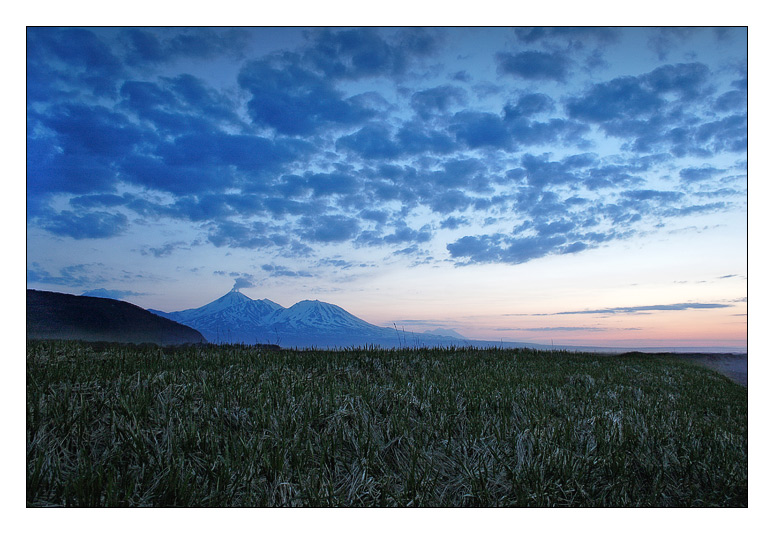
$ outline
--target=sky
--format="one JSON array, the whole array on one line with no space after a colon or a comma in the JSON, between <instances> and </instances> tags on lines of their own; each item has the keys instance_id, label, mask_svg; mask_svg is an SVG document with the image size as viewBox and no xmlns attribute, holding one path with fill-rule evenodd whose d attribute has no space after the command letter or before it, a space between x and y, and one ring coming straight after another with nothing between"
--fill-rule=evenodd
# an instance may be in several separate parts
<instances>
[{"instance_id":1,"label":"sky","mask_svg":"<svg viewBox=\"0 0 774 534\"><path fill-rule=\"evenodd\" d=\"M26 287L78 294L97 291L148 308L172 311L201 306L234 288L253 298L268 298L286 307L306 298L335 303L370 323L418 331L447 327L473 339L620 347L697 346L745 348L747 335L747 28L724 27L310 28L28 27L26 34Z\"/></svg>"}]
</instances>

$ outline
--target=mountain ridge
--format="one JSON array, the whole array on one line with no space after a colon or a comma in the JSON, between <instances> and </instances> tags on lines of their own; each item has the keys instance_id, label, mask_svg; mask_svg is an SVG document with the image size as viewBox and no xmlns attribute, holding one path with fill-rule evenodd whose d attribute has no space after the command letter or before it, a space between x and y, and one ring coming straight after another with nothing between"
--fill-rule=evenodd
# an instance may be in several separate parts
<instances>
[{"instance_id":1,"label":"mountain ridge","mask_svg":"<svg viewBox=\"0 0 774 534\"><path fill-rule=\"evenodd\" d=\"M460 342L461 338L432 334L422 334L399 332L395 329L377 326L361 319L337 305L317 300L302 300L286 308L268 299L252 299L233 288L230 292L201 307L172 312L148 309L153 313L195 328L212 343L272 343L287 346L313 346L319 348L376 345L387 347L401 347L419 345L449 345Z\"/></svg>"},{"instance_id":2,"label":"mountain ridge","mask_svg":"<svg viewBox=\"0 0 774 534\"><path fill-rule=\"evenodd\" d=\"M99 341L133 343L153 343L161 345L174 345L190 343L203 343L207 341L201 333L191 327L157 315L134 304L110 298L72 295L70 294L27 289L26 306L26 339L76 339L86 341Z\"/></svg>"}]
</instances>

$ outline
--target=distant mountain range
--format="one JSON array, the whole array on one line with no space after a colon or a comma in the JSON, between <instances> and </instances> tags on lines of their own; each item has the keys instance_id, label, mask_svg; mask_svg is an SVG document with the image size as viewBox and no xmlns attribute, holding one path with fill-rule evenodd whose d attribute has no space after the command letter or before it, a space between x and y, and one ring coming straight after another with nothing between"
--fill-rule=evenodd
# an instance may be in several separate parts
<instances>
[{"instance_id":1,"label":"distant mountain range","mask_svg":"<svg viewBox=\"0 0 774 534\"><path fill-rule=\"evenodd\" d=\"M225 295L199 308L173 312L166 312L150 309L151 312L196 329L212 343L269 343L289 347L309 347L326 348L377 345L384 347L440 345L459 344L461 338L433 333L416 334L393 328L384 328L369 323L351 314L339 306L317 300L304 300L286 308L268 299L254 300L235 289Z\"/></svg>"},{"instance_id":2,"label":"distant mountain range","mask_svg":"<svg viewBox=\"0 0 774 534\"><path fill-rule=\"evenodd\" d=\"M195 329L159 316L133 304L113 299L74 295L28 289L26 299L26 339L75 339L87 341L102 341L132 343L153 343L161 345L171 345L206 342L205 338Z\"/></svg>"},{"instance_id":3,"label":"distant mountain range","mask_svg":"<svg viewBox=\"0 0 774 534\"><path fill-rule=\"evenodd\" d=\"M551 346L527 343L468 340L452 330L438 329L421 333L406 330L397 325L392 328L379 327L362 320L336 305L316 300L304 300L286 308L268 299L254 300L235 289L208 304L197 308L173 312L166 312L150 309L153 313L191 327L202 333L212 343L276 344L285 347L301 347L334 348L375 345L385 348L404 348L450 346L461 346L551 349Z\"/></svg>"},{"instance_id":4,"label":"distant mountain range","mask_svg":"<svg viewBox=\"0 0 774 534\"><path fill-rule=\"evenodd\" d=\"M487 341L466 339L454 331L439 328L421 333L405 330L399 325L389 328L373 325L355 316L338 306L316 300L304 300L286 308L268 299L253 300L236 289L199 308L173 312L145 310L132 304L117 300L32 290L27 290L27 339L80 339L89 341L148 342L162 345L199 342L222 343L273 344L290 348L298 347L335 348L378 346L385 348L406 348L454 346L521 348L619 353L632 349L584 346L551 345L517 342ZM633 349L645 352L744 352L721 347L657 347Z\"/></svg>"}]
</instances>

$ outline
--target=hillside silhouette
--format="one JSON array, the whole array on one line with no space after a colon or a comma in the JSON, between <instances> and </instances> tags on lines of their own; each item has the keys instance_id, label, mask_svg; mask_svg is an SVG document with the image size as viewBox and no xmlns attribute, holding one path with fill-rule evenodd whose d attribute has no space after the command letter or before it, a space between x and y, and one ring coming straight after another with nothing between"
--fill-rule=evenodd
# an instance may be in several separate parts
<instances>
[{"instance_id":1,"label":"hillside silhouette","mask_svg":"<svg viewBox=\"0 0 774 534\"><path fill-rule=\"evenodd\" d=\"M160 345L176 345L188 343L206 343L205 339L197 330L154 314L133 304L108 298L91 297L28 289L26 310L27 314L26 329L27 339L64 339L90 341L103 341L129 343L154 343Z\"/></svg>"}]
</instances>

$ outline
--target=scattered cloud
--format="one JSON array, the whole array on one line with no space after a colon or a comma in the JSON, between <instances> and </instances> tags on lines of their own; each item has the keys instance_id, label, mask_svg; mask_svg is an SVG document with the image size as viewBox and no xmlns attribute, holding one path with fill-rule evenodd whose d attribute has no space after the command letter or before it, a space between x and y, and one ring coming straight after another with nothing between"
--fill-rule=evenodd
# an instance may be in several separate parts
<instances>
[{"instance_id":1,"label":"scattered cloud","mask_svg":"<svg viewBox=\"0 0 774 534\"><path fill-rule=\"evenodd\" d=\"M604 315L615 314L627 314L646 313L656 311L679 311L705 309L714 309L731 307L732 305L716 303L677 303L679 304L657 305L634 306L628 307L617 307L587 310L573 311L567 311L548 314L532 314L535 315L566 315L589 314L600 314Z\"/></svg>"},{"instance_id":2,"label":"scattered cloud","mask_svg":"<svg viewBox=\"0 0 774 534\"><path fill-rule=\"evenodd\" d=\"M746 61L717 65L705 57L669 56L668 49L688 46L699 30L594 28L502 28L505 38L490 46L480 70L447 55L457 29L308 29L293 47L277 44L272 53L251 53L251 39L259 29L197 28L28 28L27 224L59 239L94 240L126 235L133 227L176 221L197 235L191 239L159 238L156 245L134 246L139 254L162 258L194 246L267 251L271 257L319 259L325 247L377 248L422 263L451 259L458 266L479 263L525 263L551 254L575 254L660 227L677 218L733 209L746 192L726 179L742 180L746 171L719 162L731 155L743 156L747 148ZM664 58L648 60L639 72L623 72L606 63L611 47L622 45L624 35L635 35ZM735 32L725 33L724 47L734 42ZM189 68L194 63L209 66L195 71ZM594 67L593 82L584 69Z\"/></svg>"}]
</instances>

